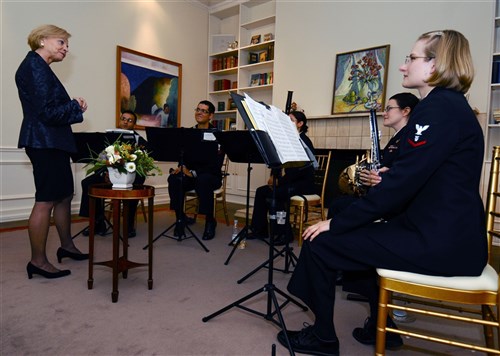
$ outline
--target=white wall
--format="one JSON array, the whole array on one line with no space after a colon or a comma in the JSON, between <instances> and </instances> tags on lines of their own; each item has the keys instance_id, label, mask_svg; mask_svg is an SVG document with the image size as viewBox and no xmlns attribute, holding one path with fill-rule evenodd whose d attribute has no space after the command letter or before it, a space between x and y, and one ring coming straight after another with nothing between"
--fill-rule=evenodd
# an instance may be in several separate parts
<instances>
[{"instance_id":1,"label":"white wall","mask_svg":"<svg viewBox=\"0 0 500 356\"><path fill-rule=\"evenodd\" d=\"M308 116L322 116L331 114L334 79L334 70L336 54L372 47L390 44L390 50L387 95L389 96L402 90L401 83L402 77L398 70L419 35L427 31L443 29L454 29L463 33L469 40L476 70L476 77L470 92L470 104L484 113L487 109L487 91L490 81L491 41L493 13L493 1L470 0L466 1L423 1L419 2L406 0L394 1L318 1L307 0L303 1L278 1L275 58L275 83L273 93L273 105L285 108L287 91L294 91L293 99L305 110Z\"/></svg>"},{"instance_id":2,"label":"white wall","mask_svg":"<svg viewBox=\"0 0 500 356\"><path fill-rule=\"evenodd\" d=\"M102 131L115 125L116 46L118 45L182 64L182 88L181 125L190 127L194 124L193 109L198 101L206 98L207 78L207 40L208 18L206 8L187 1L135 1L131 2L119 1L96 2L92 1L77 1L55 2L44 1L26 2L7 2L1 1L1 55L0 152L1 181L0 200L0 222L27 218L33 203L34 187L31 169L23 150L17 150L18 133L22 119L22 112L14 80L15 71L29 50L26 39L32 28L44 23L53 23L68 30L73 35L70 39L70 55L62 62L51 65L71 96L81 96L87 99L89 107L84 116L85 120L82 124L73 125L73 131ZM167 200L166 180L165 176L148 179L148 183L155 185L157 192L156 203ZM73 211L78 211L80 196L80 182L84 175L81 169L82 165L75 166L75 197L73 201Z\"/></svg>"}]
</instances>

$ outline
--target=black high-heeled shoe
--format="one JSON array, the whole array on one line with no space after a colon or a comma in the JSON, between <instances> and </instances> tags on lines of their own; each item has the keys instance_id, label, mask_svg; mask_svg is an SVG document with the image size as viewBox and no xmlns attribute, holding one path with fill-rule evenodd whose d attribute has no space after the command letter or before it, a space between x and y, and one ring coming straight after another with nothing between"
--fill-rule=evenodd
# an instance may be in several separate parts
<instances>
[{"instance_id":1,"label":"black high-heeled shoe","mask_svg":"<svg viewBox=\"0 0 500 356\"><path fill-rule=\"evenodd\" d=\"M28 262L26 269L27 270L28 278L32 280L33 274L38 274L46 278L51 279L63 277L68 275L71 274L71 270L61 270L57 272L49 272L37 267L30 262Z\"/></svg>"},{"instance_id":2,"label":"black high-heeled shoe","mask_svg":"<svg viewBox=\"0 0 500 356\"><path fill-rule=\"evenodd\" d=\"M78 253L74 253L66 250L60 247L59 247L56 254L58 262L61 263L62 259L63 258L67 257L72 259L75 260L81 261L82 260L86 260L90 257L89 256L88 254Z\"/></svg>"}]
</instances>

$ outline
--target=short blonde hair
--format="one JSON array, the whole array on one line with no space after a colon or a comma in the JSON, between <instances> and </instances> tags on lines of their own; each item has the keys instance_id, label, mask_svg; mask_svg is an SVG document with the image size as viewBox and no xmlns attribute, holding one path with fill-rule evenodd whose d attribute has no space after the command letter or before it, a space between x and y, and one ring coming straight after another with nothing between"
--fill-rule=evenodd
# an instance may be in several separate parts
<instances>
[{"instance_id":1,"label":"short blonde hair","mask_svg":"<svg viewBox=\"0 0 500 356\"><path fill-rule=\"evenodd\" d=\"M469 89L474 79L474 69L468 41L460 32L453 30L444 30L442 31L433 31L422 34L418 39L426 41L424 52L425 56L435 59L435 71L429 78L427 82L429 85L443 87L456 90L465 94Z\"/></svg>"},{"instance_id":2,"label":"short blonde hair","mask_svg":"<svg viewBox=\"0 0 500 356\"><path fill-rule=\"evenodd\" d=\"M28 36L28 44L33 51L41 47L41 40L48 37L58 37L62 38L66 40L70 38L72 35L65 30L61 28L54 25L46 24L38 27L32 30Z\"/></svg>"}]
</instances>

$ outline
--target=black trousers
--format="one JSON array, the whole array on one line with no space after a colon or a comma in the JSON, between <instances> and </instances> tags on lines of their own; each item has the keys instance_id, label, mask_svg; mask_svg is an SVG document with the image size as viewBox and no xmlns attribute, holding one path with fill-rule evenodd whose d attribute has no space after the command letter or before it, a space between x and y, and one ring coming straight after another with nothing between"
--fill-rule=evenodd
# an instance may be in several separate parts
<instances>
[{"instance_id":1,"label":"black trousers","mask_svg":"<svg viewBox=\"0 0 500 356\"><path fill-rule=\"evenodd\" d=\"M254 232L263 232L268 230L268 214L273 195L273 191L271 187L267 185L257 188L254 200L254 205L253 210L251 227ZM287 223L289 220L289 207L287 203L291 195L290 195L288 187L281 186L276 187L275 197L276 211L281 211L283 210L287 212Z\"/></svg>"},{"instance_id":2,"label":"black trousers","mask_svg":"<svg viewBox=\"0 0 500 356\"><path fill-rule=\"evenodd\" d=\"M275 225L275 229L274 233L277 235L291 233L290 220L290 206L289 201L292 196L307 194L312 194L314 190L314 185L307 180L298 180L285 184L281 183L275 187L275 205L276 211L286 211L286 221L285 225ZM271 206L273 195L273 191L272 187L268 185L265 185L257 188L254 200L251 228L253 232L264 232L268 230L268 214Z\"/></svg>"},{"instance_id":3,"label":"black trousers","mask_svg":"<svg viewBox=\"0 0 500 356\"><path fill-rule=\"evenodd\" d=\"M168 178L168 188L170 199L170 208L176 212L177 219L183 215L183 205L185 192L194 189L198 195L199 203L199 209L198 213L205 215L208 217L213 217L214 213L214 190L220 188L222 184L220 177L206 173L199 173L197 178L183 176L182 178L180 174L170 174Z\"/></svg>"},{"instance_id":4,"label":"black trousers","mask_svg":"<svg viewBox=\"0 0 500 356\"><path fill-rule=\"evenodd\" d=\"M325 232L316 237L312 242L308 240L304 241L296 267L288 285L288 292L301 299L311 310L315 316L314 328L319 337L325 340L333 340L336 336L334 321L334 313L336 282L337 271L343 271L344 275L348 274L356 289L352 291L365 296L368 298L371 311L370 316L376 319L378 303L378 287L375 266L383 268L401 270L410 270L408 262L378 244L376 238L372 238L374 230L382 229L384 224L375 223L343 234L335 235ZM411 272L425 273L416 268Z\"/></svg>"}]
</instances>

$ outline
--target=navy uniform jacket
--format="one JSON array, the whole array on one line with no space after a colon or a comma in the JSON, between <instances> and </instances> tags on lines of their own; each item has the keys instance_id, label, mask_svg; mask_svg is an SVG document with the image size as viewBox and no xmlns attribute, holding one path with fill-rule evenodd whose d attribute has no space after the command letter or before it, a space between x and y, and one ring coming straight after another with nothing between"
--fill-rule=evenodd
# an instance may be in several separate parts
<instances>
[{"instance_id":1,"label":"navy uniform jacket","mask_svg":"<svg viewBox=\"0 0 500 356\"><path fill-rule=\"evenodd\" d=\"M18 142L18 148L28 147L37 148L52 148L70 152L76 152L76 146L70 125L83 121L83 114L77 101L71 99L62 84L48 65L40 55L34 51L30 51L20 65L16 73L15 78L23 111L23 119Z\"/></svg>"},{"instance_id":2,"label":"navy uniform jacket","mask_svg":"<svg viewBox=\"0 0 500 356\"><path fill-rule=\"evenodd\" d=\"M404 140L406 136L406 132L408 131L408 126L403 126L398 132L393 135L387 144L384 148L382 152L381 162L381 166L391 168L393 162L399 154L399 147Z\"/></svg>"},{"instance_id":3,"label":"navy uniform jacket","mask_svg":"<svg viewBox=\"0 0 500 356\"><path fill-rule=\"evenodd\" d=\"M484 209L479 193L479 187L484 151L483 133L476 117L462 94L452 90L436 87L416 106L409 120L406 140L400 145L400 151L390 170L383 175L382 182L369 190L367 195L359 199L333 218L330 224L330 234L337 235L349 232L354 233L357 228L365 227L363 237L373 241L402 259L401 270L410 271L424 271L429 274L444 275L480 275L487 261L487 248ZM384 216L395 216L386 223L369 224Z\"/></svg>"}]
</instances>

